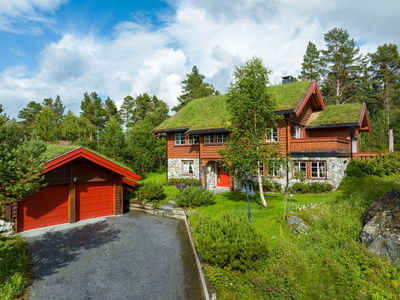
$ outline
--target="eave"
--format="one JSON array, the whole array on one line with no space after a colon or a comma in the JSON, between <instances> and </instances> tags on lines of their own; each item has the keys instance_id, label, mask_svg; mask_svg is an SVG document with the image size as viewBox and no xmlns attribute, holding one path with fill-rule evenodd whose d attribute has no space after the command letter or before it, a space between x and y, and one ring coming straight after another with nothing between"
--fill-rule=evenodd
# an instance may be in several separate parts
<instances>
[{"instance_id":1,"label":"eave","mask_svg":"<svg viewBox=\"0 0 400 300\"><path fill-rule=\"evenodd\" d=\"M309 100L313 94L315 94L317 98L317 99L316 103L319 109L319 110L323 110L325 107L325 105L321 94L316 81L314 81L310 86L306 93L294 111L293 111L297 117L299 116L306 104Z\"/></svg>"},{"instance_id":2,"label":"eave","mask_svg":"<svg viewBox=\"0 0 400 300\"><path fill-rule=\"evenodd\" d=\"M179 132L185 131L185 132L191 128L191 126L184 126L186 127L181 127L163 128L158 128L153 131L156 134L162 133Z\"/></svg>"}]
</instances>

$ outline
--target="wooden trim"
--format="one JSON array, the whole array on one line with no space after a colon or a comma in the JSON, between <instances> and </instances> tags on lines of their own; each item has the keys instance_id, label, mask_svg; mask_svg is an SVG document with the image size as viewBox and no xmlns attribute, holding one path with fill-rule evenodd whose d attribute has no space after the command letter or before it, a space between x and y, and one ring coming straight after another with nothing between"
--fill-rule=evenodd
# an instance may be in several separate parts
<instances>
[{"instance_id":1,"label":"wooden trim","mask_svg":"<svg viewBox=\"0 0 400 300\"><path fill-rule=\"evenodd\" d=\"M196 174L192 173L194 174L187 173L189 174L184 173L184 162L192 162L193 164L193 168L194 166L194 160L181 160L181 174L187 176L193 176Z\"/></svg>"},{"instance_id":2,"label":"wooden trim","mask_svg":"<svg viewBox=\"0 0 400 300\"><path fill-rule=\"evenodd\" d=\"M118 189L119 187L119 214L123 214L123 187L122 176L119 176L118 185L119 183Z\"/></svg>"},{"instance_id":3,"label":"wooden trim","mask_svg":"<svg viewBox=\"0 0 400 300\"><path fill-rule=\"evenodd\" d=\"M323 160L319 161L312 161L308 162L310 163L310 177L307 179L316 180L322 180L327 179L327 165L326 161L322 161ZM325 165L325 177L312 177L312 163L324 163Z\"/></svg>"},{"instance_id":4,"label":"wooden trim","mask_svg":"<svg viewBox=\"0 0 400 300\"><path fill-rule=\"evenodd\" d=\"M306 104L309 100L315 91L316 93L317 99L318 99L322 109L322 111L325 107L325 105L321 94L317 84L316 81L311 85L311 86L308 91L308 92L304 97L299 106L296 110L295 112L295 116L298 117L302 111Z\"/></svg>"},{"instance_id":5,"label":"wooden trim","mask_svg":"<svg viewBox=\"0 0 400 300\"><path fill-rule=\"evenodd\" d=\"M116 194L118 183L118 179L116 179L114 180L113 191L113 214L116 215L116 203L117 197L116 199Z\"/></svg>"},{"instance_id":6,"label":"wooden trim","mask_svg":"<svg viewBox=\"0 0 400 300\"><path fill-rule=\"evenodd\" d=\"M122 177L122 182L130 186L135 186L136 184L137 183L127 178Z\"/></svg>"},{"instance_id":7,"label":"wooden trim","mask_svg":"<svg viewBox=\"0 0 400 300\"><path fill-rule=\"evenodd\" d=\"M48 172L79 157L82 157L89 160L114 172L121 175L129 178L135 181L137 181L142 177L137 174L104 158L94 153L83 148L79 148L48 162L46 165L45 170L41 173L43 174Z\"/></svg>"},{"instance_id":8,"label":"wooden trim","mask_svg":"<svg viewBox=\"0 0 400 300\"><path fill-rule=\"evenodd\" d=\"M68 222L71 223L75 223L76 221L76 185L72 178L75 174L75 165L74 161L70 161L70 181L68 191L69 192L68 197Z\"/></svg>"}]
</instances>

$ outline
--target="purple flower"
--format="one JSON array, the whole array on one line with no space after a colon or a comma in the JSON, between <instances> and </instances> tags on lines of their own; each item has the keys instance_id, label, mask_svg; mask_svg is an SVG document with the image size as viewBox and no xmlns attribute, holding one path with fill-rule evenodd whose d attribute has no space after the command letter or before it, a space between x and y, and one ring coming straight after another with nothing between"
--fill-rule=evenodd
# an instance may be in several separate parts
<instances>
[{"instance_id":1,"label":"purple flower","mask_svg":"<svg viewBox=\"0 0 400 300\"><path fill-rule=\"evenodd\" d=\"M184 184L183 186L182 184L182 188L185 188L188 187Z\"/></svg>"},{"instance_id":2,"label":"purple flower","mask_svg":"<svg viewBox=\"0 0 400 300\"><path fill-rule=\"evenodd\" d=\"M178 189L182 186L180 185L176 185L176 189L177 187Z\"/></svg>"}]
</instances>

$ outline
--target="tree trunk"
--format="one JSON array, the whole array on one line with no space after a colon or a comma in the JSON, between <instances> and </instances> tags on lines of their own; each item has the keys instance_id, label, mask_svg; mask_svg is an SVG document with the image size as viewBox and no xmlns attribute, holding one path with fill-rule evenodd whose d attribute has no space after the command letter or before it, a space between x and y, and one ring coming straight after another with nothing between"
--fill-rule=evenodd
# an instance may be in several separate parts
<instances>
[{"instance_id":1,"label":"tree trunk","mask_svg":"<svg viewBox=\"0 0 400 300\"><path fill-rule=\"evenodd\" d=\"M260 163L258 160L257 164L258 168L257 169L258 180L259 186L259 190L262 203L264 207L267 207L268 205L265 199L263 189L262 182L262 178L260 170Z\"/></svg>"}]
</instances>

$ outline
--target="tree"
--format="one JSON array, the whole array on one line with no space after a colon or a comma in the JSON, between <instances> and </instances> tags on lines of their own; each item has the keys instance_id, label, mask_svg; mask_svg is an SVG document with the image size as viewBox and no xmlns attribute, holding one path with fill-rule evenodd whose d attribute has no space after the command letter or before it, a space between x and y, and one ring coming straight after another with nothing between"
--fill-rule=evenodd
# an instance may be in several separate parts
<instances>
[{"instance_id":1,"label":"tree","mask_svg":"<svg viewBox=\"0 0 400 300\"><path fill-rule=\"evenodd\" d=\"M18 125L15 120L9 120L7 116L1 114L0 119L0 159L1 163L0 174L0 216L3 215L4 206L9 205L13 202L20 200L36 191L42 186L41 182L44 177L40 175L47 161L45 155L46 147L45 143L36 138L29 139L25 137L19 132Z\"/></svg>"},{"instance_id":2,"label":"tree","mask_svg":"<svg viewBox=\"0 0 400 300\"><path fill-rule=\"evenodd\" d=\"M54 102L52 98L45 98L42 104L43 107L47 106L50 107L54 114L56 124L59 125L63 122L65 107L62 102L59 95L57 95L55 101L54 99Z\"/></svg>"},{"instance_id":3,"label":"tree","mask_svg":"<svg viewBox=\"0 0 400 300\"><path fill-rule=\"evenodd\" d=\"M107 156L118 160L123 162L123 153L125 145L125 135L121 124L119 120L115 117L111 117L107 123L105 129L100 133L99 138L100 147L99 148L100 152Z\"/></svg>"},{"instance_id":4,"label":"tree","mask_svg":"<svg viewBox=\"0 0 400 300\"><path fill-rule=\"evenodd\" d=\"M90 140L90 136L94 136L96 132L95 127L91 124L89 120L82 116L77 117L69 110L64 119L64 121L61 125L60 130L61 135L64 140L71 141L83 146L86 146L90 148L96 149L97 142Z\"/></svg>"},{"instance_id":5,"label":"tree","mask_svg":"<svg viewBox=\"0 0 400 300\"><path fill-rule=\"evenodd\" d=\"M216 91L213 85L208 83L203 82L205 76L199 73L198 69L195 65L192 69L192 73L186 75L186 79L181 82L183 86L182 87L182 95L178 97L179 104L172 109L173 111L178 112L182 108L188 104L191 100L221 94L217 91Z\"/></svg>"},{"instance_id":6,"label":"tree","mask_svg":"<svg viewBox=\"0 0 400 300\"><path fill-rule=\"evenodd\" d=\"M91 92L90 97L86 91L83 99L81 102L81 116L85 117L96 129L96 135L104 128L106 123L108 119L108 115L106 110L104 109L102 100L97 94L96 92ZM93 140L93 136L91 135L89 140Z\"/></svg>"},{"instance_id":7,"label":"tree","mask_svg":"<svg viewBox=\"0 0 400 300\"><path fill-rule=\"evenodd\" d=\"M129 95L125 97L122 105L121 106L119 113L122 120L126 127L130 127L133 126L133 118L134 114L135 102L134 98Z\"/></svg>"},{"instance_id":8,"label":"tree","mask_svg":"<svg viewBox=\"0 0 400 300\"><path fill-rule=\"evenodd\" d=\"M307 46L306 52L303 58L302 68L301 73L299 77L302 79L310 81L319 81L322 73L322 68L320 58L320 52L317 48L316 45L311 42L309 42Z\"/></svg>"},{"instance_id":9,"label":"tree","mask_svg":"<svg viewBox=\"0 0 400 300\"><path fill-rule=\"evenodd\" d=\"M359 48L355 46L354 39L350 39L349 34L346 30L335 28L325 33L324 38L326 44L327 50L321 50L322 56L322 61L325 65L325 77L323 81L322 91L325 97L329 100L333 100L338 104L351 101L354 95L354 89L357 85L361 68L362 58L359 54Z\"/></svg>"},{"instance_id":10,"label":"tree","mask_svg":"<svg viewBox=\"0 0 400 300\"><path fill-rule=\"evenodd\" d=\"M36 135L42 139L44 141L55 141L57 138L58 134L58 130L59 128L57 123L56 122L56 117L54 113L50 107L46 106L42 108L42 109L36 116L36 126L35 131Z\"/></svg>"},{"instance_id":11,"label":"tree","mask_svg":"<svg viewBox=\"0 0 400 300\"><path fill-rule=\"evenodd\" d=\"M390 124L391 102L400 96L400 57L397 46L393 44L385 44L382 46L378 46L376 53L369 53L370 61L370 71L371 71L377 98L382 99L384 109L386 110L387 126Z\"/></svg>"},{"instance_id":12,"label":"tree","mask_svg":"<svg viewBox=\"0 0 400 300\"><path fill-rule=\"evenodd\" d=\"M272 143L262 147L260 143L264 140L267 132L276 127L276 122L279 118L274 114L275 102L268 90L269 76L272 72L264 66L262 61L259 57L254 57L250 60L246 61L243 66L236 66L233 75L234 78L228 89L227 100L227 108L231 114L231 119L232 125L228 128L231 133L225 148L218 151L223 158L225 167L233 174L236 179L241 180L248 178L253 174L257 172L260 194L263 205L267 206L263 193L261 169L265 164L268 165L268 170L272 167L279 168L283 162L281 156L278 143Z\"/></svg>"},{"instance_id":13,"label":"tree","mask_svg":"<svg viewBox=\"0 0 400 300\"><path fill-rule=\"evenodd\" d=\"M108 97L107 97L106 101L105 99L104 107L107 113L108 118L106 119L110 120L113 117L117 119L119 122L123 122L122 121L120 118L119 113L114 101Z\"/></svg>"},{"instance_id":14,"label":"tree","mask_svg":"<svg viewBox=\"0 0 400 300\"><path fill-rule=\"evenodd\" d=\"M42 107L42 105L33 101L32 101L27 104L27 107L22 109L18 114L18 118L22 119L23 120L18 123L20 124L23 131L27 136L32 136L32 134L36 126L36 115L41 111Z\"/></svg>"}]
</instances>

